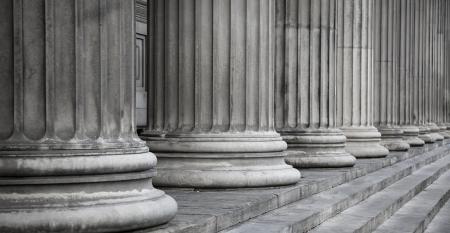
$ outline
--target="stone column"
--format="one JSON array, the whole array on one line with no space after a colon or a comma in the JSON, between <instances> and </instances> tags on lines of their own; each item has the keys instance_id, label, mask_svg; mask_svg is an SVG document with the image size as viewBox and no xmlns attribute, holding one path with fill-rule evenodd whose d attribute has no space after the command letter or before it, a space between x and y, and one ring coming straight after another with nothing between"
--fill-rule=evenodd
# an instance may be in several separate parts
<instances>
[{"instance_id":1,"label":"stone column","mask_svg":"<svg viewBox=\"0 0 450 233\"><path fill-rule=\"evenodd\" d=\"M373 27L380 26L373 23L373 0L337 0L337 15L336 19L337 29L337 65L336 69L337 85L337 125L343 130L346 137L347 137L346 150L358 158L373 157L383 157L387 155L389 151L384 147L380 145L380 139L381 135L373 125L373 51L372 47Z\"/></svg>"},{"instance_id":2,"label":"stone column","mask_svg":"<svg viewBox=\"0 0 450 233\"><path fill-rule=\"evenodd\" d=\"M450 1L444 1L444 5L443 9L444 13L444 18L443 22L444 22L443 28L444 38L443 50L444 62L443 66L444 66L444 95L444 123L447 128L447 133L450 134L450 79L450 51L449 53L450 45L450 16L449 12L450 8Z\"/></svg>"},{"instance_id":3,"label":"stone column","mask_svg":"<svg viewBox=\"0 0 450 233\"><path fill-rule=\"evenodd\" d=\"M430 0L425 3L425 22L426 26L425 31L425 62L424 66L425 68L424 72L425 86L424 84L425 92L425 118L426 124L430 131L431 136L437 141L441 141L445 138L439 134L440 129L435 122L434 116L436 108L435 103L436 101L434 97L435 90L434 86L435 78L435 71L434 67L435 63L435 54L434 50L435 42L435 23L434 19L435 15L435 0Z\"/></svg>"},{"instance_id":4,"label":"stone column","mask_svg":"<svg viewBox=\"0 0 450 233\"><path fill-rule=\"evenodd\" d=\"M174 200L152 186L152 178L155 173L156 158L136 135L134 101L134 0L83 1L78 0L4 0L0 2L0 207L0 232L118 232L165 223L174 216L177 208Z\"/></svg>"},{"instance_id":5,"label":"stone column","mask_svg":"<svg viewBox=\"0 0 450 233\"><path fill-rule=\"evenodd\" d=\"M260 0L155 0L154 5L154 29L155 35L149 75L150 85L149 110L149 126L141 136L158 157L158 174L154 181L157 185L175 187L215 188L251 187L285 185L296 183L300 177L300 172L284 162L286 144L274 128L274 31L275 2Z\"/></svg>"},{"instance_id":6,"label":"stone column","mask_svg":"<svg viewBox=\"0 0 450 233\"><path fill-rule=\"evenodd\" d=\"M400 77L399 87L400 95L400 102L399 106L400 116L399 123L401 128L404 132L404 140L411 146L422 146L426 143L419 137L419 128L415 126L414 114L412 110L415 102L414 98L417 94L414 88L414 78L413 69L414 65L412 61L415 55L413 50L415 37L413 32L414 26L414 11L415 1L405 0L401 0L400 15L400 26L398 42L400 42L399 49L400 47Z\"/></svg>"},{"instance_id":7,"label":"stone column","mask_svg":"<svg viewBox=\"0 0 450 233\"><path fill-rule=\"evenodd\" d=\"M437 60L436 64L437 70L437 81L435 86L439 92L436 93L437 103L436 102L437 109L436 118L436 122L440 130L438 133L446 139L450 138L450 134L447 133L447 127L444 122L443 116L445 105L444 107L445 98L444 89L445 91L444 68L443 64L444 56L443 54L444 52L443 40L444 36L444 25L445 19L444 14L445 4L444 6L445 0L438 0L436 6L436 37L437 42L436 51Z\"/></svg>"},{"instance_id":8,"label":"stone column","mask_svg":"<svg viewBox=\"0 0 450 233\"><path fill-rule=\"evenodd\" d=\"M275 108L276 128L288 145L288 153L287 162L297 167L331 167L354 166L355 158L345 151L345 143L346 139L342 131L335 126L335 49L334 45L335 29L335 0L288 0L286 1L277 1L277 17L276 69Z\"/></svg>"},{"instance_id":9,"label":"stone column","mask_svg":"<svg viewBox=\"0 0 450 233\"><path fill-rule=\"evenodd\" d=\"M375 18L375 25L379 24L379 29L375 30L374 40L375 76L375 84L374 93L375 99L374 118L374 122L382 134L382 144L388 149L394 151L403 151L409 149L409 144L403 140L403 135L404 131L398 126L398 105L399 101L398 88L398 69L396 68L398 64L398 55L396 39L398 35L397 30L399 8L398 1L382 0L375 0L376 13Z\"/></svg>"},{"instance_id":10,"label":"stone column","mask_svg":"<svg viewBox=\"0 0 450 233\"><path fill-rule=\"evenodd\" d=\"M425 28L426 30L425 21L425 4L426 0L415 0L415 37L414 35L415 41L415 71L415 79L414 84L417 95L415 97L414 114L416 117L415 122L419 129L419 138L423 140L426 143L432 143L436 141L436 138L431 135L430 129L425 123L425 119L424 115L425 111L424 107L425 93L424 71L425 59Z\"/></svg>"}]
</instances>

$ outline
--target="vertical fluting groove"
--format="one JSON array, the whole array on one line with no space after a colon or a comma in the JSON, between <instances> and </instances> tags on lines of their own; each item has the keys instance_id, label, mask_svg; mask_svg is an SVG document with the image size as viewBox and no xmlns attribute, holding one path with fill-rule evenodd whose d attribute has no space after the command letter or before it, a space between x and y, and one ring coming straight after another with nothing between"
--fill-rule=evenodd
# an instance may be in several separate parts
<instances>
[{"instance_id":1,"label":"vertical fluting groove","mask_svg":"<svg viewBox=\"0 0 450 233\"><path fill-rule=\"evenodd\" d=\"M320 15L321 15L320 26L320 64L320 82L319 84L320 92L319 127L324 128L328 127L328 120L329 116L327 111L329 102L328 103L329 90L328 92L329 78L329 50L328 45L330 25L329 24L329 0L321 0Z\"/></svg>"},{"instance_id":2,"label":"vertical fluting groove","mask_svg":"<svg viewBox=\"0 0 450 233\"><path fill-rule=\"evenodd\" d=\"M310 87L309 78L309 59L310 47L309 43L310 33L309 29L310 27L310 0L300 0L299 9L299 34L298 38L299 42L299 64L298 66L300 70L299 73L299 84L298 82L299 89L297 90L300 94L299 102L303 104L300 106L300 110L299 125L303 128L309 127L309 112L310 108L309 99L309 85Z\"/></svg>"},{"instance_id":3,"label":"vertical fluting groove","mask_svg":"<svg viewBox=\"0 0 450 233\"><path fill-rule=\"evenodd\" d=\"M119 88L118 115L121 116L117 119L118 125L118 132L117 137L122 139L125 128L123 123L122 118L126 118L126 114L125 105L124 101L126 84L125 78L129 78L125 73L127 68L123 60L124 52L124 48L126 48L122 39L124 36L122 33L119 37L119 58L118 56L119 72L115 75L119 75L118 90ZM123 23L124 17L123 11L119 11L118 17L119 19L118 25L115 27L118 27L119 31L123 32L124 27ZM123 9L123 1L118 1L118 9ZM134 76L130 76L133 78Z\"/></svg>"},{"instance_id":4,"label":"vertical fluting groove","mask_svg":"<svg viewBox=\"0 0 450 233\"><path fill-rule=\"evenodd\" d=\"M214 0L213 4L214 8L214 16L213 23L214 27L213 40L213 83L214 81L213 94L214 98L213 105L214 109L213 124L216 129L214 130L224 131L228 131L230 126L230 113L229 111L230 107L229 100L230 90L229 86L230 78L230 37L230 0Z\"/></svg>"},{"instance_id":5,"label":"vertical fluting groove","mask_svg":"<svg viewBox=\"0 0 450 233\"><path fill-rule=\"evenodd\" d=\"M352 71L353 69L352 78L352 116L351 125L360 125L361 121L360 115L361 87L361 72L362 44L362 40L361 36L362 28L362 16L361 1L354 1L353 10L353 35L352 48L353 52L352 57Z\"/></svg>"},{"instance_id":6,"label":"vertical fluting groove","mask_svg":"<svg viewBox=\"0 0 450 233\"><path fill-rule=\"evenodd\" d=\"M24 116L23 113L23 95L25 90L23 88L23 30L23 0L13 1L14 27L14 88L13 92L14 98L14 130L16 135L22 137Z\"/></svg>"},{"instance_id":7,"label":"vertical fluting groove","mask_svg":"<svg viewBox=\"0 0 450 233\"><path fill-rule=\"evenodd\" d=\"M55 87L54 83L55 75L55 70L54 66L55 62L54 51L54 10L54 0L46 0L45 3L45 42L45 47L46 59L45 63L46 69L45 77L46 81L46 105L46 138L54 138L55 134L55 129L53 123L55 119L55 111L53 101L54 103L54 91Z\"/></svg>"},{"instance_id":8,"label":"vertical fluting groove","mask_svg":"<svg viewBox=\"0 0 450 233\"><path fill-rule=\"evenodd\" d=\"M367 113L367 108L369 103L367 102L368 86L368 71L369 73L368 65L369 65L368 61L369 57L368 56L369 52L368 43L369 17L368 12L369 8L368 4L368 0L361 0L361 27L360 31L361 49L361 57L359 62L361 67L359 74L360 80L359 85L359 89L357 93L358 101L358 111L357 115L359 119L358 125L364 126L368 126Z\"/></svg>"},{"instance_id":9,"label":"vertical fluting groove","mask_svg":"<svg viewBox=\"0 0 450 233\"><path fill-rule=\"evenodd\" d=\"M336 125L343 125L343 106L344 102L343 95L343 64L342 66L343 60L343 41L344 29L343 25L344 19L344 14L338 14L343 11L343 0L335 0L335 14L336 14L335 19L336 30L335 35L336 35L335 44L336 52L335 50L336 56L335 78L336 88L336 117L337 115L336 121Z\"/></svg>"},{"instance_id":10,"label":"vertical fluting groove","mask_svg":"<svg viewBox=\"0 0 450 233\"><path fill-rule=\"evenodd\" d=\"M180 66L179 71L179 104L181 105L180 110L179 122L178 127L183 131L188 131L193 130L196 126L195 99L194 84L195 86L195 70L194 66L195 54L195 25L194 21L195 15L195 5L193 0L186 0L184 1L179 1L180 14L179 19L180 23L179 42L179 61Z\"/></svg>"},{"instance_id":11,"label":"vertical fluting groove","mask_svg":"<svg viewBox=\"0 0 450 233\"><path fill-rule=\"evenodd\" d=\"M350 93L353 92L353 82L354 78L353 65L353 52L352 45L353 47L354 29L354 0L344 0L343 5L343 35L343 95L342 99L348 104L343 104L342 109L343 107L343 126L350 126L353 119L353 105L354 107L353 98Z\"/></svg>"},{"instance_id":12,"label":"vertical fluting groove","mask_svg":"<svg viewBox=\"0 0 450 233\"><path fill-rule=\"evenodd\" d=\"M320 114L319 116L320 102L320 77L321 79L320 72L320 15L320 0L311 2L311 13L310 17L311 21L310 48L310 85L309 89L310 99L310 110L309 119L310 127L318 128L319 124Z\"/></svg>"},{"instance_id":13,"label":"vertical fluting groove","mask_svg":"<svg viewBox=\"0 0 450 233\"><path fill-rule=\"evenodd\" d=\"M381 30L383 23L381 18L382 0L374 0L374 19L373 23L374 31L374 37L378 38L372 40L373 46L373 56L374 60L373 75L374 75L373 82L374 87L373 90L374 97L373 106L373 120L375 125L379 125L381 121L380 114L381 109L380 104L381 104L379 96L381 85L382 62L381 55Z\"/></svg>"},{"instance_id":14,"label":"vertical fluting groove","mask_svg":"<svg viewBox=\"0 0 450 233\"><path fill-rule=\"evenodd\" d=\"M245 104L246 95L245 78L245 66L246 61L245 50L246 36L245 38L246 27L244 23L246 19L246 1L235 0L231 0L231 8L230 12L231 14L230 21L231 19L230 42L231 49L230 54L230 60L231 58L230 67L231 71L230 76L230 92L235 93L241 93L242 95L239 99L239 95L230 95L231 99L230 106L231 117L230 122L230 127L232 131L238 131L245 130L245 113L246 115Z\"/></svg>"},{"instance_id":15,"label":"vertical fluting groove","mask_svg":"<svg viewBox=\"0 0 450 233\"><path fill-rule=\"evenodd\" d=\"M259 70L259 51L260 41L259 37L260 33L259 22L259 3L261 3L257 0L247 0L247 6L246 10L247 14L246 23L247 27L246 34L247 39L246 44L246 75L246 130L250 131L255 130L259 122L257 118L259 105L258 103L259 89L258 81L259 77L257 77Z\"/></svg>"},{"instance_id":16,"label":"vertical fluting groove","mask_svg":"<svg viewBox=\"0 0 450 233\"><path fill-rule=\"evenodd\" d=\"M0 1L0 38L3 42L0 46L0 59L2 63L0 66L0 89L0 119L3 119L0 122L0 139L5 140L13 136L15 130L14 109L14 60L15 38L15 30L14 26L15 14L14 6L17 1L11 0Z\"/></svg>"},{"instance_id":17,"label":"vertical fluting groove","mask_svg":"<svg viewBox=\"0 0 450 233\"><path fill-rule=\"evenodd\" d=\"M298 33L297 27L298 21L298 1L294 0L288 0L285 9L285 38L285 42L284 55L285 65L281 65L281 69L285 70L284 77L282 75L281 77L284 82L285 96L283 99L285 99L285 108L284 106L285 114L285 127L296 127L297 123L298 113L298 91L299 84L297 80L298 74L298 41L297 37Z\"/></svg>"},{"instance_id":18,"label":"vertical fluting groove","mask_svg":"<svg viewBox=\"0 0 450 233\"><path fill-rule=\"evenodd\" d=\"M165 104L164 108L165 112L164 125L164 129L168 130L172 130L177 127L178 117L178 112L173 110L178 110L178 83L179 65L178 61L179 53L178 45L179 37L179 22L178 17L179 13L178 4L178 0L166 0L165 17L166 15L165 24L165 43L167 43L165 47L165 65L170 65L170 69L165 69L164 76L164 95Z\"/></svg>"},{"instance_id":19,"label":"vertical fluting groove","mask_svg":"<svg viewBox=\"0 0 450 233\"><path fill-rule=\"evenodd\" d=\"M336 125L336 65L336 24L335 20L336 14L336 0L329 0L329 6L328 10L329 14L328 20L329 25L328 42L328 50L329 48L328 59L329 64L328 75L329 83L327 92L330 93L327 100L328 106L327 112L328 118L327 127L335 127Z\"/></svg>"},{"instance_id":20,"label":"vertical fluting groove","mask_svg":"<svg viewBox=\"0 0 450 233\"><path fill-rule=\"evenodd\" d=\"M275 69L274 76L278 78L275 79L275 90L274 94L275 98L275 109L274 114L275 118L275 128L287 128L288 126L287 114L284 114L286 108L286 104L284 96L288 94L285 87L285 72L284 74L285 53L286 49L285 42L288 38L285 33L288 27L285 24L285 18L287 18L286 12L287 6L286 1L275 1L275 28L274 32L275 36L275 53L274 57L275 65Z\"/></svg>"},{"instance_id":21,"label":"vertical fluting groove","mask_svg":"<svg viewBox=\"0 0 450 233\"><path fill-rule=\"evenodd\" d=\"M85 36L84 24L82 20L83 16L80 17L78 14L83 11L79 11L78 8L83 8L83 1L74 0L74 13L75 21L74 34L78 36L74 40L75 53L74 51L75 71L75 109L76 107L75 114L75 137L80 139L84 137L84 130L83 126L84 122L84 107L85 105L83 97L85 88L84 87L84 83L83 76L81 72L85 68L82 66L81 55L82 41Z\"/></svg>"},{"instance_id":22,"label":"vertical fluting groove","mask_svg":"<svg viewBox=\"0 0 450 233\"><path fill-rule=\"evenodd\" d=\"M275 98L274 94L275 86L275 59L276 49L275 45L276 41L276 33L275 29L276 25L275 18L276 20L276 1L272 0L268 0L268 11L267 9L269 19L268 26L268 48L269 52L268 61L268 69L267 67L268 75L267 87L266 89L268 94L266 94L267 108L267 130L275 130L275 111L272 110L275 109Z\"/></svg>"},{"instance_id":23,"label":"vertical fluting groove","mask_svg":"<svg viewBox=\"0 0 450 233\"><path fill-rule=\"evenodd\" d=\"M400 26L398 34L399 34L398 40L402 43L399 43L400 47L399 62L400 69L399 70L399 90L400 88L399 110L400 114L399 119L399 124L403 125L405 122L406 105L406 101L405 96L406 98L407 87L404 82L405 82L406 70L406 44L407 42L405 37L406 33L405 29L406 23L405 21L407 6L405 6L405 0L401 0L400 3L401 5L399 9L400 13Z\"/></svg>"}]
</instances>

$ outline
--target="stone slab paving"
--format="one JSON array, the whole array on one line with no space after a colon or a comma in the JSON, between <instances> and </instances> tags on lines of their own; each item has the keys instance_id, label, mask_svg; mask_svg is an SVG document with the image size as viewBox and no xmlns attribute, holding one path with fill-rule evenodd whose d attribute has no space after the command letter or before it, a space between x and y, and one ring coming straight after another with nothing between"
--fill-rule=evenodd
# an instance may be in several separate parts
<instances>
[{"instance_id":1,"label":"stone slab paving","mask_svg":"<svg viewBox=\"0 0 450 233\"><path fill-rule=\"evenodd\" d=\"M310 231L312 233L326 233L339 232L341 233L356 232L360 233L371 232L381 224L387 220L387 226L382 225L383 232L391 232L390 229L407 229L404 223L408 223L410 228L414 225L413 222L419 224L420 220L425 218L432 208L443 206L437 204L442 202L441 198L447 198L447 193L450 188L450 186L446 187L442 184L450 184L450 172L447 171L450 167L450 155L444 158L419 170L411 175L395 183L358 204L344 211L335 217L328 220ZM393 219L389 219L393 214ZM413 231L404 231L407 232L415 232Z\"/></svg>"},{"instance_id":2,"label":"stone slab paving","mask_svg":"<svg viewBox=\"0 0 450 233\"><path fill-rule=\"evenodd\" d=\"M167 224L152 228L136 231L136 233L153 232L215 232L220 231L255 217L289 204L348 182L360 177L379 170L383 168L428 152L432 154L436 152L438 148L447 150L450 149L449 140L444 143L429 144L424 147L413 148L408 152L396 152L390 153L388 157L380 159L368 159L358 160L354 168L322 169L302 169L302 180L295 185L276 188L257 188L251 189L217 190L173 189L162 189L175 198L179 206L179 211L175 219Z\"/></svg>"},{"instance_id":3,"label":"stone slab paving","mask_svg":"<svg viewBox=\"0 0 450 233\"><path fill-rule=\"evenodd\" d=\"M450 172L448 172L440 178L396 212L393 216L379 227L374 233L416 233L423 232L436 214L438 213L441 208L448 200L450 196ZM450 222L450 219L446 220ZM449 233L450 231L445 232Z\"/></svg>"},{"instance_id":4,"label":"stone slab paving","mask_svg":"<svg viewBox=\"0 0 450 233\"><path fill-rule=\"evenodd\" d=\"M425 184L429 184L443 172L450 168L450 156L446 156L449 151L442 147L438 156L424 154L377 171L334 188L320 193L275 210L227 230L223 232L233 233L256 232L260 229L271 226L271 231L264 232L283 232L287 231L298 232L306 232L330 218L338 214L349 207L353 206L401 179L408 176L413 172L430 163L435 159L444 158L438 162L433 163L431 168L425 167L424 170L419 170L415 176L408 180L412 189L417 191L424 188ZM399 190L403 189L410 190L405 188L403 184L395 190L391 192L400 192ZM389 197L395 203L395 197ZM274 223L277 227L273 227Z\"/></svg>"},{"instance_id":5,"label":"stone slab paving","mask_svg":"<svg viewBox=\"0 0 450 233\"><path fill-rule=\"evenodd\" d=\"M425 231L425 233L450 233L450 201L447 201L443 207L440 210L427 227ZM446 185L450 186L450 183Z\"/></svg>"}]
</instances>

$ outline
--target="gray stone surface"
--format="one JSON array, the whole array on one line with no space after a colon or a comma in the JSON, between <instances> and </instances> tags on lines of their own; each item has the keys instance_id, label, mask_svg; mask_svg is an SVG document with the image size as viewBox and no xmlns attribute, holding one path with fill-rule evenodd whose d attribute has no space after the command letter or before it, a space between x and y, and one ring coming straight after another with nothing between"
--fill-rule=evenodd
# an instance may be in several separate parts
<instances>
[{"instance_id":1,"label":"gray stone surface","mask_svg":"<svg viewBox=\"0 0 450 233\"><path fill-rule=\"evenodd\" d=\"M300 179L300 172L284 162L286 144L274 129L274 62L273 37L275 5L274 1L220 1L153 1L154 23L148 25L155 35L152 40L155 48L150 55L148 78L150 83L148 125L141 135L151 149L158 157L158 173L153 181L156 185L168 187L211 188L240 188L278 186L294 184Z\"/></svg>"},{"instance_id":2,"label":"gray stone surface","mask_svg":"<svg viewBox=\"0 0 450 233\"><path fill-rule=\"evenodd\" d=\"M414 226L418 227L408 220L416 219L421 214L426 217L429 213L428 208L435 208L438 202L442 202L441 198L447 197L446 193L450 187L443 188L442 184L448 183L450 175L448 171L450 167L450 157L448 156L415 172L411 175L395 183L358 204L344 211L335 217L328 220L309 232L314 233L334 232L338 228L340 233L351 232L371 232L381 225L381 227L375 232L390 232L396 229L402 229L402 232L415 232Z\"/></svg>"},{"instance_id":3,"label":"gray stone surface","mask_svg":"<svg viewBox=\"0 0 450 233\"><path fill-rule=\"evenodd\" d=\"M208 190L176 189L164 189L167 193L175 198L179 204L179 211L181 215L175 218L182 218L186 215L202 215L215 216L210 221L216 228L218 230L223 230L244 221L244 225L251 224L256 227L260 226L249 219L259 216L267 212L271 213L275 210L299 200L303 200L313 195L347 183L353 181L359 177L364 177L368 175L378 176L380 174L384 174L389 177L398 172L398 177L388 178L391 182L404 176L411 172L412 167L419 167L432 162L445 155L441 153L444 148L434 144L428 144L424 147L411 149L409 153L401 152L391 153L387 158L381 159L370 159L358 160L354 168L306 169L302 170L303 177L298 184L279 188L232 189ZM157 228L163 232L182 232L187 228L182 225L170 225L170 223ZM341 187L343 195L348 195L352 188ZM368 177L358 182L362 186L365 182L370 180ZM383 168L391 170L391 173L387 174ZM339 205L348 205L351 203L347 202ZM192 228L196 224L194 221L190 227ZM202 220L199 225L206 224ZM152 228L146 231L151 232ZM275 222L280 220L275 218ZM207 232L216 232L214 231L204 231ZM276 228L272 225L270 228Z\"/></svg>"},{"instance_id":4,"label":"gray stone surface","mask_svg":"<svg viewBox=\"0 0 450 233\"><path fill-rule=\"evenodd\" d=\"M174 217L177 207L175 201L164 193L152 187L152 178L155 174L156 158L136 135L134 85L134 67L135 31L134 0L106 1L79 1L5 0L0 2L0 208L0 232L116 232L154 226L167 222Z\"/></svg>"},{"instance_id":5,"label":"gray stone surface","mask_svg":"<svg viewBox=\"0 0 450 233\"><path fill-rule=\"evenodd\" d=\"M335 2L330 0L320 1L308 1L288 0L286 1L276 1L276 9L275 82L275 124L276 128L288 145L288 154L285 162L299 168L324 167L338 167L353 166L356 160L354 156L345 151L346 138L343 133L336 125L336 97L335 93L336 83L334 70L336 66L335 49Z\"/></svg>"},{"instance_id":6,"label":"gray stone surface","mask_svg":"<svg viewBox=\"0 0 450 233\"><path fill-rule=\"evenodd\" d=\"M441 177L397 211L395 214L374 231L376 233L395 233L424 232L428 225L441 208L450 198L450 172L448 172ZM450 219L447 215L447 224Z\"/></svg>"},{"instance_id":7,"label":"gray stone surface","mask_svg":"<svg viewBox=\"0 0 450 233\"><path fill-rule=\"evenodd\" d=\"M450 232L450 201L447 200L445 204L436 215L428 225L425 230L424 232L427 233L446 233Z\"/></svg>"}]
</instances>

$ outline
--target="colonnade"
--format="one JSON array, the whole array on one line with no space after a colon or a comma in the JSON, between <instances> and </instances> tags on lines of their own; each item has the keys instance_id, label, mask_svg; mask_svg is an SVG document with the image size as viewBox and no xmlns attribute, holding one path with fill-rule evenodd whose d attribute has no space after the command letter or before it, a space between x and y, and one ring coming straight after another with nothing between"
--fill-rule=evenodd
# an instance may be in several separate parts
<instances>
[{"instance_id":1,"label":"colonnade","mask_svg":"<svg viewBox=\"0 0 450 233\"><path fill-rule=\"evenodd\" d=\"M450 48L450 0L154 0L149 11L149 30L155 33L149 41L148 66L148 124L139 138L136 133L134 83L134 0L4 0L0 4L0 232L44 231L49 232L96 232L121 231L149 227L167 222L176 214L176 201L152 186L202 188L236 188L290 185L302 179L298 168L354 166L356 159L385 157L389 151L400 151L449 138L450 116L449 86Z\"/></svg>"}]
</instances>

